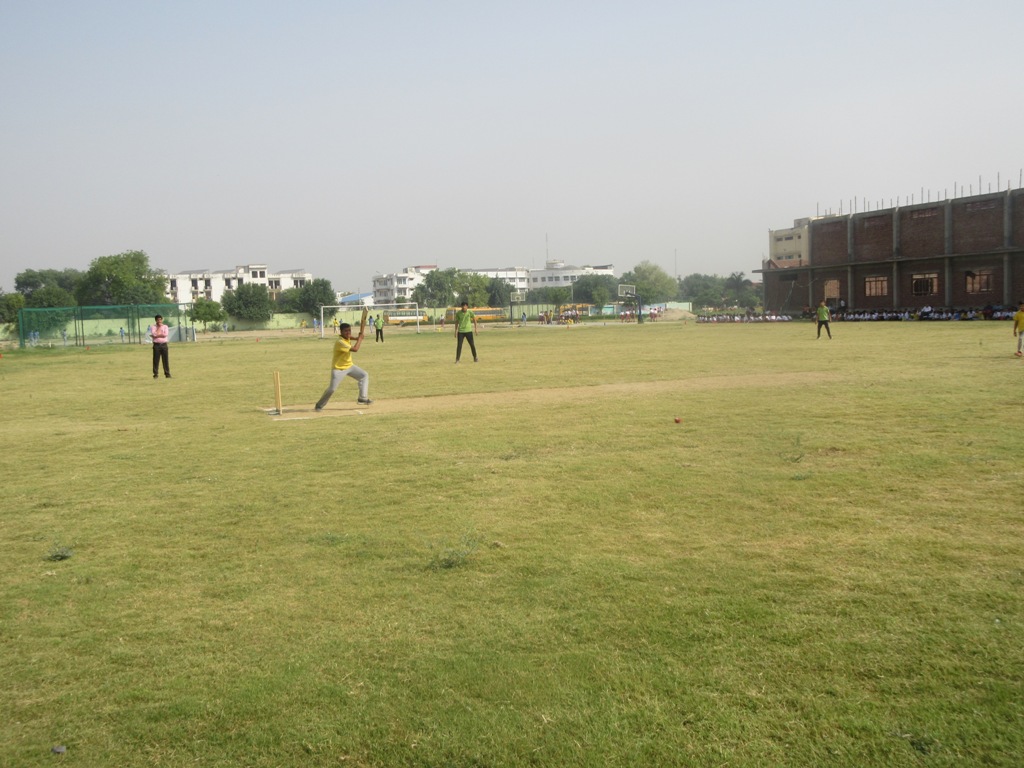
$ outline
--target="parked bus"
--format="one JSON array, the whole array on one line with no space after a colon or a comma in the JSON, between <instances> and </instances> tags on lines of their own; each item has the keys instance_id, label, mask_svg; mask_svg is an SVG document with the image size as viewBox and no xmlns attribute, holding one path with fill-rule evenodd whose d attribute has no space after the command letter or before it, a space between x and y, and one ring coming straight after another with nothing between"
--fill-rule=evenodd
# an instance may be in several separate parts
<instances>
[{"instance_id":1,"label":"parked bus","mask_svg":"<svg viewBox=\"0 0 1024 768\"><path fill-rule=\"evenodd\" d=\"M478 322L508 321L507 308L479 307L474 307L470 310L475 314ZM445 319L446 323L454 322L455 316L455 312L462 307L449 307L445 313Z\"/></svg>"},{"instance_id":2,"label":"parked bus","mask_svg":"<svg viewBox=\"0 0 1024 768\"><path fill-rule=\"evenodd\" d=\"M397 325L402 326L428 322L428 317L425 309L418 309L414 307L405 308L404 307L384 309L382 313L382 318L387 325Z\"/></svg>"}]
</instances>

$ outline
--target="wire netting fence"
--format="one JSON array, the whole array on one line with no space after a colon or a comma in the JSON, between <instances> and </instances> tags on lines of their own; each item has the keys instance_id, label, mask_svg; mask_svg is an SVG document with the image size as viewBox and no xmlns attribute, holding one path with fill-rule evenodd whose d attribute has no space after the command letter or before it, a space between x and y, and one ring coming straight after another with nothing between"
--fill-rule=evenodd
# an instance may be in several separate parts
<instances>
[{"instance_id":1,"label":"wire netting fence","mask_svg":"<svg viewBox=\"0 0 1024 768\"><path fill-rule=\"evenodd\" d=\"M169 341L195 341L195 324L189 317L192 307L190 303L178 304L118 305L108 306L47 308L22 308L18 314L19 343L21 347L42 345L85 346L104 343L139 344L148 342L147 331L157 314L162 315L170 330Z\"/></svg>"}]
</instances>

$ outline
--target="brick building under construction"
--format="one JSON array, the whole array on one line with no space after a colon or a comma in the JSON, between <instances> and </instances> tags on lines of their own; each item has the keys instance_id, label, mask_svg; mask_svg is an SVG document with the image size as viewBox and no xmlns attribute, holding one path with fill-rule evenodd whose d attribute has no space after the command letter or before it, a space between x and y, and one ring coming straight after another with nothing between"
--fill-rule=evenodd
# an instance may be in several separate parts
<instances>
[{"instance_id":1,"label":"brick building under construction","mask_svg":"<svg viewBox=\"0 0 1024 768\"><path fill-rule=\"evenodd\" d=\"M769 232L769 258L761 265L766 311L793 314L824 299L833 309L868 310L916 310L924 307L973 308L1014 306L1024 299L1024 190L1019 189L858 213L796 220L792 228Z\"/></svg>"}]
</instances>

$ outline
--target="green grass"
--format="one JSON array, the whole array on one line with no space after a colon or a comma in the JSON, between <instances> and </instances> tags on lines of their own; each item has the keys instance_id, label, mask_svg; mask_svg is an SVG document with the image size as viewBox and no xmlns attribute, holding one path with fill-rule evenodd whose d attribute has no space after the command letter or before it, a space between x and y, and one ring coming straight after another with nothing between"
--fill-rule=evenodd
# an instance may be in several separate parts
<instances>
[{"instance_id":1,"label":"green grass","mask_svg":"<svg viewBox=\"0 0 1024 768\"><path fill-rule=\"evenodd\" d=\"M638 766L904 766L1019 765L1024 754L1024 541L1020 502L1024 479L1024 364L1014 358L1008 323L834 323L834 341L816 341L811 324L708 327L678 324L487 330L477 338L482 363L455 366L452 334L392 332L383 346L367 341L356 361L370 372L374 405L355 415L355 384L345 381L322 416L309 412L328 381L330 342L284 334L171 346L172 381L151 379L149 349L119 345L4 351L0 364L4 412L0 538L0 765L165 766ZM274 369L281 372L287 419L272 418Z\"/></svg>"}]
</instances>

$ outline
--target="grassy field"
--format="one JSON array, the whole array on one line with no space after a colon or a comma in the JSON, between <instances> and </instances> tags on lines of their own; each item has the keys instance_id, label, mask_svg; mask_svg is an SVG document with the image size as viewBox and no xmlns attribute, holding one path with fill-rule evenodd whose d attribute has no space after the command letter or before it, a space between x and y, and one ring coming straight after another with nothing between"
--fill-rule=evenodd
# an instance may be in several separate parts
<instances>
[{"instance_id":1,"label":"grassy field","mask_svg":"<svg viewBox=\"0 0 1024 768\"><path fill-rule=\"evenodd\" d=\"M331 342L293 333L171 345L172 380L151 379L149 348L120 346L4 351L0 363L3 421L0 605L0 766L112 766L1018 766L1024 763L1024 363L1014 357L1009 323L833 323L835 339L816 341L810 323L713 327L676 323L484 330L477 339L482 362L455 366L452 334L389 332L384 346L368 340L356 361L370 372L373 406L357 409L355 383L346 379L324 414L311 411L328 380ZM274 370L281 373L285 412L272 417Z\"/></svg>"}]
</instances>

